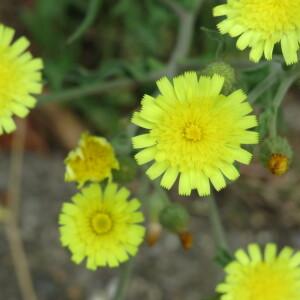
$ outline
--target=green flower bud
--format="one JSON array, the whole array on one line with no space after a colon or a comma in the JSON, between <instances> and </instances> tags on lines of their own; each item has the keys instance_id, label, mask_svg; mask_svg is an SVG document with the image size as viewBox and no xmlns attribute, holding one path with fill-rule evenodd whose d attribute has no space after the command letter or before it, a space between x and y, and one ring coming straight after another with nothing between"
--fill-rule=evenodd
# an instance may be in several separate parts
<instances>
[{"instance_id":1,"label":"green flower bud","mask_svg":"<svg viewBox=\"0 0 300 300\"><path fill-rule=\"evenodd\" d=\"M154 191L154 193L149 197L148 206L148 218L149 222L147 228L147 233L146 240L149 246L153 246L157 243L161 236L162 232L162 226L159 221L160 214L163 209L167 206L169 205L169 200L166 193L161 191L162 190L158 189Z\"/></svg>"},{"instance_id":2,"label":"green flower bud","mask_svg":"<svg viewBox=\"0 0 300 300\"><path fill-rule=\"evenodd\" d=\"M171 203L162 210L159 217L160 222L162 225L164 227L172 232L177 233L181 233L186 231L188 226L190 217L187 211L182 205L174 203Z\"/></svg>"},{"instance_id":3,"label":"green flower bud","mask_svg":"<svg viewBox=\"0 0 300 300\"><path fill-rule=\"evenodd\" d=\"M149 197L149 201L147 201L148 207L149 218L151 222L155 222L159 223L160 214L164 208L170 205L169 199L165 193L158 190L159 191L154 191L154 193Z\"/></svg>"},{"instance_id":4,"label":"green flower bud","mask_svg":"<svg viewBox=\"0 0 300 300\"><path fill-rule=\"evenodd\" d=\"M293 153L291 147L286 139L278 136L274 138L268 138L263 144L261 148L260 157L263 164L275 175L281 175L285 174L288 170L292 159Z\"/></svg>"},{"instance_id":5,"label":"green flower bud","mask_svg":"<svg viewBox=\"0 0 300 300\"><path fill-rule=\"evenodd\" d=\"M214 76L212 75L217 74L225 78L224 85L222 91L223 95L227 95L231 93L235 87L236 81L236 73L232 66L224 62L220 61L221 62L215 62L208 65L201 73L203 75L210 76Z\"/></svg>"}]
</instances>

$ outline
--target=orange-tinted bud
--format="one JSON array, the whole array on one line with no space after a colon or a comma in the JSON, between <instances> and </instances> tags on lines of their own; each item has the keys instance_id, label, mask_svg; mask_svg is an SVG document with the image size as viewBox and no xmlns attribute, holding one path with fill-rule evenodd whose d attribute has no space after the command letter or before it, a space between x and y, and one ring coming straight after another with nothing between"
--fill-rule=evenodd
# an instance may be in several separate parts
<instances>
[{"instance_id":1,"label":"orange-tinted bud","mask_svg":"<svg viewBox=\"0 0 300 300\"><path fill-rule=\"evenodd\" d=\"M193 244L193 237L191 233L187 231L181 233L179 233L179 237L182 245L185 250L187 250L191 249L191 248Z\"/></svg>"},{"instance_id":2,"label":"orange-tinted bud","mask_svg":"<svg viewBox=\"0 0 300 300\"><path fill-rule=\"evenodd\" d=\"M268 167L271 172L275 175L279 175L278 176L285 174L288 170L289 164L289 158L282 154L272 154L271 157L268 162Z\"/></svg>"},{"instance_id":3,"label":"orange-tinted bud","mask_svg":"<svg viewBox=\"0 0 300 300\"><path fill-rule=\"evenodd\" d=\"M146 240L148 245L151 247L155 245L158 241L160 238L162 230L162 226L158 223L150 223L148 228Z\"/></svg>"}]
</instances>

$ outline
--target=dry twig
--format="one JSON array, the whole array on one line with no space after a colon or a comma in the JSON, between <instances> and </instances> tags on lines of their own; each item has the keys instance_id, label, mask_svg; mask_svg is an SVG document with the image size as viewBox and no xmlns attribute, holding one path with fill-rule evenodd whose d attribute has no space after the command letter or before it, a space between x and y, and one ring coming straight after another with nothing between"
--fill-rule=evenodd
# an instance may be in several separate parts
<instances>
[{"instance_id":1,"label":"dry twig","mask_svg":"<svg viewBox=\"0 0 300 300\"><path fill-rule=\"evenodd\" d=\"M13 262L22 297L25 300L37 300L34 289L30 272L20 231L18 223L19 215L20 201L23 161L26 126L25 121L20 121L18 128L14 136L11 155L11 164L9 178L8 194L9 204L9 214L5 226L5 230L11 252Z\"/></svg>"}]
</instances>

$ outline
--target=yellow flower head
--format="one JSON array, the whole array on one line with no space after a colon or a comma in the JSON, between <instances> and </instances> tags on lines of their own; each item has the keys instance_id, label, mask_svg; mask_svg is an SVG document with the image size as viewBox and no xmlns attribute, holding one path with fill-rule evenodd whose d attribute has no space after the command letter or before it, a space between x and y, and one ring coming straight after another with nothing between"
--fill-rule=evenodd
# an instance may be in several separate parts
<instances>
[{"instance_id":1,"label":"yellow flower head","mask_svg":"<svg viewBox=\"0 0 300 300\"><path fill-rule=\"evenodd\" d=\"M292 64L298 61L297 52L299 48L300 38L300 0L227 0L227 4L220 5L214 8L214 16L226 16L225 20L218 24L218 28L222 34L228 33L232 37L240 36L237 41L237 47L242 50L249 46L251 48L250 57L254 62L258 62L264 54L267 60L271 60L274 46L275 44L280 43L284 58L287 64Z\"/></svg>"},{"instance_id":2,"label":"yellow flower head","mask_svg":"<svg viewBox=\"0 0 300 300\"><path fill-rule=\"evenodd\" d=\"M59 219L61 240L63 246L68 247L72 254L72 260L78 264L87 258L87 268L94 270L98 267L105 267L103 266L115 267L137 253L138 247L143 241L145 231L144 227L138 224L144 220L143 214L138 210L140 206L140 202L136 199L128 201L129 192L125 187L118 190L116 184L109 183L103 191L99 184L94 183L89 186L82 189L81 193L76 194L73 198L73 203L64 203Z\"/></svg>"},{"instance_id":3,"label":"yellow flower head","mask_svg":"<svg viewBox=\"0 0 300 300\"><path fill-rule=\"evenodd\" d=\"M224 176L231 180L235 180L240 174L234 166L234 160L248 165L252 156L249 152L241 148L241 144L256 144L258 140L258 133L247 130L258 125L255 115L248 115L252 110L251 106L247 103L245 94L239 89L228 96L220 95L225 79L217 74L211 77L202 76L198 79L194 71L175 78L171 84L167 78L160 79L157 84L161 94L155 98L146 95L142 101L142 110L134 114L132 122L141 127L148 129L148 133L133 137L133 145L136 149L145 148L135 155L139 165L153 161L152 166L147 171L148 176L153 180L163 174L160 185L168 189L172 187L179 174L179 195L190 195L192 189L197 189L200 195L210 195L210 181L218 191L227 185Z\"/></svg>"},{"instance_id":4,"label":"yellow flower head","mask_svg":"<svg viewBox=\"0 0 300 300\"><path fill-rule=\"evenodd\" d=\"M238 250L235 255L235 260L227 266L225 270L226 274L225 282L217 286L217 291L221 293L221 300L296 300L300 299L300 252L294 253L293 249L286 247L277 255L277 247L273 244L266 245L263 255L257 244L251 244L248 248L249 254L242 250Z\"/></svg>"},{"instance_id":5,"label":"yellow flower head","mask_svg":"<svg viewBox=\"0 0 300 300\"><path fill-rule=\"evenodd\" d=\"M79 146L74 150L70 152L65 161L66 167L65 179L67 182L74 181L78 182L82 186L85 182L90 181L95 182L99 182L106 178L111 178L112 169L119 169L119 164L115 156L113 148L110 144L105 138L94 136L89 135L88 133L83 133L79 142Z\"/></svg>"},{"instance_id":6,"label":"yellow flower head","mask_svg":"<svg viewBox=\"0 0 300 300\"><path fill-rule=\"evenodd\" d=\"M29 41L23 37L20 38L13 43L14 34L14 30L0 24L0 134L4 132L12 132L16 127L12 117L15 115L20 117L24 117L29 113L29 109L34 107L36 103L36 99L31 94L40 94L42 89L41 76L41 70L43 66L41 59L33 59L31 54L25 50L29 47Z\"/></svg>"}]
</instances>

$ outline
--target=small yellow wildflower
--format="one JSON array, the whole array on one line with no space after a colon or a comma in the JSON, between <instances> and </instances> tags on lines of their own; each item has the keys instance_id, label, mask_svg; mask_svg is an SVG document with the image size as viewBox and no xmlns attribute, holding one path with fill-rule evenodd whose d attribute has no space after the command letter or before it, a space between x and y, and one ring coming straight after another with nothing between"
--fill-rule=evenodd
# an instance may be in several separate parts
<instances>
[{"instance_id":1,"label":"small yellow wildflower","mask_svg":"<svg viewBox=\"0 0 300 300\"><path fill-rule=\"evenodd\" d=\"M214 16L226 16L225 20L218 24L218 28L223 35L227 33L232 37L239 37L237 41L237 46L241 51L249 46L251 48L250 59L255 62L259 61L264 54L267 60L271 60L275 44L281 43L281 47L284 58L287 64L292 64L298 61L297 51L299 50L300 37L299 33L300 29L300 0L294 0L227 0L227 4L218 5L214 9Z\"/></svg>"},{"instance_id":2,"label":"small yellow wildflower","mask_svg":"<svg viewBox=\"0 0 300 300\"><path fill-rule=\"evenodd\" d=\"M73 198L73 203L64 203L59 219L61 240L63 246L68 247L72 254L72 260L79 265L87 257L87 268L94 270L98 267L116 267L121 263L129 259L130 255L135 256L139 246L143 240L145 232L145 228L138 224L144 220L143 214L139 211L140 203L137 199L127 200L130 193L126 188L117 189L117 185L109 182L103 191L99 184L94 183L89 186L82 189L81 193L76 194Z\"/></svg>"},{"instance_id":3,"label":"small yellow wildflower","mask_svg":"<svg viewBox=\"0 0 300 300\"><path fill-rule=\"evenodd\" d=\"M300 299L300 252L294 253L293 249L286 247L277 255L277 246L274 244L267 244L263 255L257 244L251 244L248 248L249 254L242 250L238 250L235 255L236 259L225 268L226 276L225 282L217 286L217 291L221 293L221 300L235 300L239 299L244 300L296 300Z\"/></svg>"},{"instance_id":4,"label":"small yellow wildflower","mask_svg":"<svg viewBox=\"0 0 300 300\"><path fill-rule=\"evenodd\" d=\"M79 146L74 150L70 152L65 161L66 167L65 179L67 182L74 181L78 182L81 187L85 182L90 181L95 182L99 182L106 178L111 178L112 169L119 169L119 164L115 156L114 151L112 147L108 141L104 138L90 135L87 133L83 133L79 142Z\"/></svg>"},{"instance_id":5,"label":"small yellow wildflower","mask_svg":"<svg viewBox=\"0 0 300 300\"><path fill-rule=\"evenodd\" d=\"M15 115L20 117L24 117L29 113L29 109L34 107L36 103L36 99L31 95L41 93L42 88L41 77L41 71L43 64L41 59L33 59L31 54L25 50L29 47L29 41L23 37L20 38L13 43L14 34L14 30L0 24L0 135L4 132L10 133L15 130L16 126L12 118Z\"/></svg>"},{"instance_id":6,"label":"small yellow wildflower","mask_svg":"<svg viewBox=\"0 0 300 300\"><path fill-rule=\"evenodd\" d=\"M241 144L256 144L258 140L258 133L247 130L258 125L255 115L248 115L252 110L251 106L246 101L246 96L240 89L227 96L220 94L224 83L224 78L218 75L210 77L201 76L198 80L196 72L191 72L175 78L171 84L167 78L160 79L157 84L161 93L156 98L146 95L142 101L142 110L134 114L132 122L142 128L146 128L149 132L133 138L133 145L135 149L145 148L136 154L136 159L139 165L154 161L152 165L146 172L151 179L155 179L163 174L161 185L168 189L172 187L179 174L179 195L189 195L193 189L197 189L200 196L210 194L210 181L217 191L227 186L224 176L233 181L239 176L239 172L234 166L234 160L248 165L252 156L249 152L241 148Z\"/></svg>"}]
</instances>

